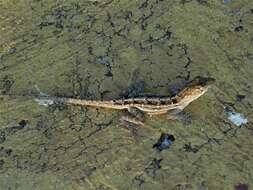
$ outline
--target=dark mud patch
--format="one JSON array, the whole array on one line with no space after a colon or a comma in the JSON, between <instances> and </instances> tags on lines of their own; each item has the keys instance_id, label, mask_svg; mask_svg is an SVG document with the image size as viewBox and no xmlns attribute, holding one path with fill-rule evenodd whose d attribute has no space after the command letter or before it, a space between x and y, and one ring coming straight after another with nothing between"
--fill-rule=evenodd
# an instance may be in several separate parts
<instances>
[{"instance_id":1,"label":"dark mud patch","mask_svg":"<svg viewBox=\"0 0 253 190\"><path fill-rule=\"evenodd\" d=\"M157 143L154 144L153 147L154 148L158 150L159 151L161 151L165 149L169 149L171 145L172 145L175 140L175 137L173 135L165 133L162 133L160 137L157 142Z\"/></svg>"}]
</instances>

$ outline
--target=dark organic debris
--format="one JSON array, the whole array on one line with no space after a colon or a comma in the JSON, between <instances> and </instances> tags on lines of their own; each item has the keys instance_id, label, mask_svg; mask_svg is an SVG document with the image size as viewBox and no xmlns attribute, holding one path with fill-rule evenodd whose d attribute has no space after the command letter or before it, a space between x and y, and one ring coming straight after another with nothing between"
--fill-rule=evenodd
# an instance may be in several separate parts
<instances>
[{"instance_id":1,"label":"dark organic debris","mask_svg":"<svg viewBox=\"0 0 253 190\"><path fill-rule=\"evenodd\" d=\"M17 132L15 131L20 130L26 127L27 125L27 121L26 120L22 120L17 124L19 125L8 128L7 129L8 132Z\"/></svg>"},{"instance_id":2,"label":"dark organic debris","mask_svg":"<svg viewBox=\"0 0 253 190\"><path fill-rule=\"evenodd\" d=\"M246 96L245 95L237 94L236 97L236 101L241 102Z\"/></svg>"},{"instance_id":3,"label":"dark organic debris","mask_svg":"<svg viewBox=\"0 0 253 190\"><path fill-rule=\"evenodd\" d=\"M247 184L239 184L234 186L234 190L248 190L249 188Z\"/></svg>"},{"instance_id":4,"label":"dark organic debris","mask_svg":"<svg viewBox=\"0 0 253 190\"><path fill-rule=\"evenodd\" d=\"M113 77L113 74L109 69L105 75L107 77Z\"/></svg>"},{"instance_id":5,"label":"dark organic debris","mask_svg":"<svg viewBox=\"0 0 253 190\"><path fill-rule=\"evenodd\" d=\"M27 126L27 121L25 120L21 120L19 123L20 128L23 128Z\"/></svg>"},{"instance_id":6,"label":"dark organic debris","mask_svg":"<svg viewBox=\"0 0 253 190\"><path fill-rule=\"evenodd\" d=\"M243 26L239 25L241 26L237 26L234 30L235 32L239 32L243 31L244 27L243 29Z\"/></svg>"},{"instance_id":7,"label":"dark organic debris","mask_svg":"<svg viewBox=\"0 0 253 190\"><path fill-rule=\"evenodd\" d=\"M157 142L157 144L156 142L153 146L153 148L155 148L159 151L161 151L165 149L169 149L172 144L175 140L175 137L173 135L165 133L162 133L160 137Z\"/></svg>"}]
</instances>

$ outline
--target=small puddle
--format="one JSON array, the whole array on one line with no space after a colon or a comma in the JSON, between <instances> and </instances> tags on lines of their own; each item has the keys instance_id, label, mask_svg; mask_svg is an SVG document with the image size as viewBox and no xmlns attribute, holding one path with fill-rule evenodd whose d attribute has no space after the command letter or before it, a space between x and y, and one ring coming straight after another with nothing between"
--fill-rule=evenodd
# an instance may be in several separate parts
<instances>
[{"instance_id":1,"label":"small puddle","mask_svg":"<svg viewBox=\"0 0 253 190\"><path fill-rule=\"evenodd\" d=\"M239 127L240 126L247 123L248 122L247 118L245 118L243 114L235 112L229 111L228 114L228 119L234 124Z\"/></svg>"},{"instance_id":2,"label":"small puddle","mask_svg":"<svg viewBox=\"0 0 253 190\"><path fill-rule=\"evenodd\" d=\"M47 107L54 104L54 101L48 98L35 98L34 100L40 105Z\"/></svg>"}]
</instances>

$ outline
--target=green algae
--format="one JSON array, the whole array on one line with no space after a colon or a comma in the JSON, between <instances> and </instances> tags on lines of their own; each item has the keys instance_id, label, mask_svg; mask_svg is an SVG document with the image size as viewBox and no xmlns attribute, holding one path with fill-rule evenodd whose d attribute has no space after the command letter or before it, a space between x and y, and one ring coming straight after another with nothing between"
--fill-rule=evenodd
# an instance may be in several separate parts
<instances>
[{"instance_id":1,"label":"green algae","mask_svg":"<svg viewBox=\"0 0 253 190\"><path fill-rule=\"evenodd\" d=\"M243 183L252 188L253 160L251 148L253 144L252 137L252 61L253 47L252 2L248 0L231 2L227 4L217 0L201 1L157 1L153 0L143 1L43 1L27 0L18 2L0 0L0 92L0 177L0 189L113 189L233 189L236 184ZM186 125L179 121L168 121L161 117L149 118L143 127L135 131L122 128L118 120L123 113L115 111L82 107L40 106L31 98L38 94L36 86L49 95L68 96L93 99L109 99L116 98L131 85L139 81L145 81L144 92L168 95L168 85L179 84L198 75L212 76L216 78L216 83L205 95L184 110L192 116L192 124ZM229 123L224 107L228 107L246 116L249 122L246 126L239 128ZM170 149L159 152L152 148L162 132L173 134L176 139ZM23 130L14 128L23 118L29 122ZM236 94L242 94L246 97L241 101L236 100Z\"/></svg>"}]
</instances>

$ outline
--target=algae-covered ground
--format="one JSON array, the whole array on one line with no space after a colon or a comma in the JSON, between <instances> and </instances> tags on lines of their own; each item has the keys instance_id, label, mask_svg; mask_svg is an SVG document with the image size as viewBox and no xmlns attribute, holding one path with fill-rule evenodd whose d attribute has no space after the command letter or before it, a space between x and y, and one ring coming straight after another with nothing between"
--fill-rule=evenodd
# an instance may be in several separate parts
<instances>
[{"instance_id":1,"label":"algae-covered ground","mask_svg":"<svg viewBox=\"0 0 253 190\"><path fill-rule=\"evenodd\" d=\"M186 190L190 189L205 190L253 189L253 128L252 124L253 108L253 0L247 0L92 0L88 1L66 0L0 0L0 186L0 190L49 190L53 189L122 190L143 189L147 190L166 189ZM39 105L33 98L42 92L52 96L71 97L98 100L105 100L123 97L131 97L145 94L172 95L186 82L198 75L217 79L215 83L207 93L186 108L187 121L171 121L158 117L149 118L142 127L136 129L123 127L118 120L123 112L96 108L55 105L47 107ZM173 135L175 139L169 149L160 151L153 147L163 133ZM228 112L242 114L247 120L247 124L237 126L228 119Z\"/></svg>"}]
</instances>

